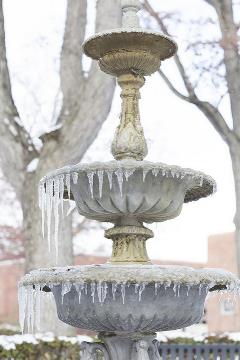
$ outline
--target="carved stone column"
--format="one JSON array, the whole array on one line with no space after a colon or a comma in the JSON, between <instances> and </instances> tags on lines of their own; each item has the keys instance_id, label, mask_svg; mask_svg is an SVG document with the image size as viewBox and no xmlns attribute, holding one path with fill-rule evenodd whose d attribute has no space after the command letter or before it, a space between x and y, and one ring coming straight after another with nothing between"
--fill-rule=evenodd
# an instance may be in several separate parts
<instances>
[{"instance_id":1,"label":"carved stone column","mask_svg":"<svg viewBox=\"0 0 240 360\"><path fill-rule=\"evenodd\" d=\"M120 124L117 129L114 138L112 145L112 153L115 159L119 160L129 158L133 158L137 160L143 160L147 153L147 146L142 127L140 123L139 104L140 94L139 90L143 85L145 81L143 76L131 74L123 74L118 77L118 83L122 89L121 97L122 99L122 107L120 119Z\"/></svg>"},{"instance_id":2,"label":"carved stone column","mask_svg":"<svg viewBox=\"0 0 240 360\"><path fill-rule=\"evenodd\" d=\"M110 261L112 263L150 263L146 249L146 240L153 237L153 232L145 227L131 226L117 226L112 228L105 231L105 237L113 240L113 246L112 255Z\"/></svg>"}]
</instances>

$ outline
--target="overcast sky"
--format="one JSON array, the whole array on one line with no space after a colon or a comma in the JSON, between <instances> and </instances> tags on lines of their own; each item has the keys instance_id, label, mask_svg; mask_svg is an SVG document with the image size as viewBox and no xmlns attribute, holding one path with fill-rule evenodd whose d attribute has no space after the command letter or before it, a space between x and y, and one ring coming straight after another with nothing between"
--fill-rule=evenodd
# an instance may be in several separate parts
<instances>
[{"instance_id":1,"label":"overcast sky","mask_svg":"<svg viewBox=\"0 0 240 360\"><path fill-rule=\"evenodd\" d=\"M217 181L218 191L214 196L184 206L181 214L177 219L151 226L155 233L155 238L148 241L149 256L156 258L180 260L205 261L207 256L207 238L210 234L233 231L234 201L234 191L231 164L227 148L219 136L200 112L192 106L176 98L168 89L158 75L154 75L147 79L146 86L142 89L141 110L141 117L149 149L148 160L164 162L200 170L210 175ZM58 70L66 3L62 0L20 0L4 0L4 7L6 19L7 52L11 75L15 100L24 120L25 124L35 137L49 125L53 110L53 100L58 93L59 85ZM120 108L119 91L117 88L110 115L103 126L98 137L85 156L85 160L103 160L112 159L109 150L114 129L117 127ZM167 1L151 0L152 4L157 6L164 11L176 11L193 18L199 16L212 16L211 9L201 0L192 1L188 0L175 0ZM103 243L107 242L108 252L111 244L104 239L101 232L81 236L78 240L78 247L86 250L86 244L92 239L89 251L96 249ZM171 60L164 66L177 86L182 87ZM224 100L221 106L222 111L229 117L228 101ZM58 102L60 102L61 96L57 96ZM206 89L207 96L210 89ZM178 44L181 52L181 43ZM88 32L91 32L91 25Z\"/></svg>"}]
</instances>

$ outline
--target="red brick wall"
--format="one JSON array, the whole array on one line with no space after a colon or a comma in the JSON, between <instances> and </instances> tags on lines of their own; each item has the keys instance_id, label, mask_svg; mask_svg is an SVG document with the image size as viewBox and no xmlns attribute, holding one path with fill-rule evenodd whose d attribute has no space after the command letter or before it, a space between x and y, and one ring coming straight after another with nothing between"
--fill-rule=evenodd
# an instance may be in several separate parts
<instances>
[{"instance_id":1,"label":"red brick wall","mask_svg":"<svg viewBox=\"0 0 240 360\"><path fill-rule=\"evenodd\" d=\"M0 322L3 323L18 324L18 311L17 288L17 284L19 280L23 274L23 264L20 259L19 263L5 262L0 265Z\"/></svg>"},{"instance_id":2,"label":"red brick wall","mask_svg":"<svg viewBox=\"0 0 240 360\"><path fill-rule=\"evenodd\" d=\"M223 306L224 308L223 302L227 303L229 297L226 293L226 296L221 297L217 295L210 298L207 303L207 317L208 328L209 332L217 332L240 331L240 303L238 298L235 299L231 305L233 312L224 312ZM222 234L214 235L209 237L208 246L208 267L221 268L228 270L234 273L237 273L237 268L235 246L234 233L228 233L226 234Z\"/></svg>"}]
</instances>

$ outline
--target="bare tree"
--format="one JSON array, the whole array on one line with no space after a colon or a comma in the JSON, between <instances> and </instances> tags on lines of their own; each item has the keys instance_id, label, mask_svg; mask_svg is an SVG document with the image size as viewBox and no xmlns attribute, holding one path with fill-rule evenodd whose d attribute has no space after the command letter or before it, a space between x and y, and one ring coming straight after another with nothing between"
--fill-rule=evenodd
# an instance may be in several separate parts
<instances>
[{"instance_id":1,"label":"bare tree","mask_svg":"<svg viewBox=\"0 0 240 360\"><path fill-rule=\"evenodd\" d=\"M68 163L80 161L83 155L95 138L110 109L115 82L113 78L106 76L98 70L96 63L92 65L87 77L83 74L82 63L82 50L81 45L84 39L87 17L87 0L69 0L67 4L67 12L64 37L61 54L60 78L63 97L62 109L57 120L58 128L50 133L42 135L41 139L43 143L41 150L36 149L30 136L21 124L18 111L14 102L12 94L6 55L3 8L0 0L0 120L0 131L1 137L0 148L1 166L5 177L13 187L22 206L27 270L46 265L53 265L54 256L49 256L46 250L46 245L40 234L40 215L37 203L37 187L40 178L49 171ZM117 26L120 10L111 0L99 0L97 5L96 26L96 31ZM69 218L64 225L64 234L63 249L59 248L59 264L63 265L72 262L71 239L71 219ZM38 159L38 164L35 171L31 172L26 171L28 165L34 159Z\"/></svg>"},{"instance_id":2,"label":"bare tree","mask_svg":"<svg viewBox=\"0 0 240 360\"><path fill-rule=\"evenodd\" d=\"M215 11L216 23L213 18L205 18L205 23L201 20L195 24L198 29L204 29L200 26L205 26L205 31L199 31L197 38L195 40L191 39L187 45L185 55L176 54L174 58L176 67L184 85L185 91L181 92L176 86L173 80L165 72L160 69L159 73L168 86L174 94L183 100L196 106L206 117L217 132L227 145L231 156L234 179L235 183L236 201L236 212L234 220L236 231L236 248L239 276L240 274L240 64L239 41L239 24L237 24L234 12L234 5L233 0L203 0L203 6L205 2ZM154 8L149 0L143 0L144 8L150 18L154 20L162 31L166 34L171 36L170 28L172 23L176 25L182 21L173 14L168 14L159 12ZM204 99L199 90L201 86L206 78L206 73L210 79L215 88L215 101ZM232 124L229 125L221 112L219 108L221 101L225 95L229 95L232 119ZM191 71L187 68L184 56L189 56L189 49L195 63L194 71L199 74L197 80L193 78ZM206 31L206 24L210 23L219 30L220 37L212 37L211 31ZM200 61L204 53L208 60L207 62ZM222 93L220 95L218 89L221 88ZM215 56L210 56L212 51Z\"/></svg>"},{"instance_id":3,"label":"bare tree","mask_svg":"<svg viewBox=\"0 0 240 360\"><path fill-rule=\"evenodd\" d=\"M87 19L87 0L68 0L64 37L61 53L60 80L63 99L61 112L57 120L57 126L55 130L41 136L42 146L40 150L36 148L30 135L22 125L18 110L13 99L6 53L3 4L0 0L0 138L0 152L1 168L5 178L12 186L21 205L23 214L23 220L24 240L27 271L38 267L54 265L54 255L48 253L46 241L42 239L37 195L39 179L49 171L66 164L79 162L86 151L97 135L110 110L115 84L115 80L99 71L96 64L92 64L87 77L83 72L82 63L82 49L81 45L84 39ZM96 31L118 26L120 18L120 3L110 0L98 0L96 16ZM60 229L59 257L58 265L68 265L73 262L72 249L72 230L71 217L68 217ZM36 158L38 162L35 171L28 172L27 167Z\"/></svg>"}]
</instances>

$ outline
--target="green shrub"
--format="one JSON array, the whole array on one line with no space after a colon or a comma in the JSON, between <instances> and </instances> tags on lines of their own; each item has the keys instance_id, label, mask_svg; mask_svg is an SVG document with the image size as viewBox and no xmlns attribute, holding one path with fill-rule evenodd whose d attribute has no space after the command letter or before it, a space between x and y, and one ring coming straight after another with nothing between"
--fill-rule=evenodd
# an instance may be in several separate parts
<instances>
[{"instance_id":1,"label":"green shrub","mask_svg":"<svg viewBox=\"0 0 240 360\"><path fill-rule=\"evenodd\" d=\"M21 344L15 344L15 349L5 349L0 346L0 359L3 360L65 360L80 360L80 345L76 343L76 344L66 341L61 341L57 339L53 341L48 342L40 340L35 344L24 342Z\"/></svg>"}]
</instances>

